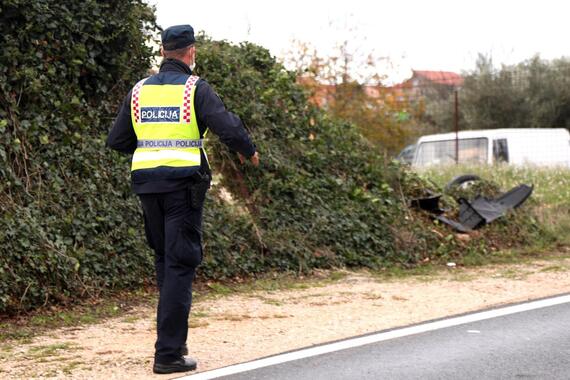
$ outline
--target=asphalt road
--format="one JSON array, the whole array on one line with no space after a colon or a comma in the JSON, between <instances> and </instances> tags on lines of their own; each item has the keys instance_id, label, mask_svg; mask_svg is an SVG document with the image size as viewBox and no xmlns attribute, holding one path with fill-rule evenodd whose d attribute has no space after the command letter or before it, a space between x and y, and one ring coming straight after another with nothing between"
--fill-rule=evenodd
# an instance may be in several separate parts
<instances>
[{"instance_id":1,"label":"asphalt road","mask_svg":"<svg viewBox=\"0 0 570 380\"><path fill-rule=\"evenodd\" d=\"M226 380L305 379L313 380L356 379L555 379L570 379L570 301L565 303L435 330L300 359L217 378Z\"/></svg>"}]
</instances>

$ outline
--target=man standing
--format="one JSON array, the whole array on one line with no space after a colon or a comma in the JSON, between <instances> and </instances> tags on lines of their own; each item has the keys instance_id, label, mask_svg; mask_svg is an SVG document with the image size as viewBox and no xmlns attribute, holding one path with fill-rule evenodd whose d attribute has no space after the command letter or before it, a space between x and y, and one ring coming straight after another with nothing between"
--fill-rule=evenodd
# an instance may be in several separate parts
<instances>
[{"instance_id":1,"label":"man standing","mask_svg":"<svg viewBox=\"0 0 570 380\"><path fill-rule=\"evenodd\" d=\"M155 373L185 372L196 369L196 361L188 357L187 339L189 315L192 297L192 284L197 267L202 261L201 229L203 204L211 179L210 169L203 146L203 138L210 129L231 149L238 153L242 162L246 156L256 167L259 163L258 154L239 118L226 110L222 102L207 82L191 74L196 62L194 30L189 24L169 27L162 34L161 54L164 58L158 74L139 81L125 98L107 140L108 147L132 155L131 175L133 191L139 195L143 209L146 236L150 247L154 250L157 281L160 295L157 312L157 336L153 369Z\"/></svg>"}]
</instances>

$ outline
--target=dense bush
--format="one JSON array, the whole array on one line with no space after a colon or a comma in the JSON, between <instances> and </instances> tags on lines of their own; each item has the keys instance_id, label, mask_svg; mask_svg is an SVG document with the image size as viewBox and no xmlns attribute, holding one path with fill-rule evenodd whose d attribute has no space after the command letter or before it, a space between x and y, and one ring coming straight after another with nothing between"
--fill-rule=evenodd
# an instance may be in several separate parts
<instances>
[{"instance_id":1,"label":"dense bush","mask_svg":"<svg viewBox=\"0 0 570 380\"><path fill-rule=\"evenodd\" d=\"M381 156L366 142L352 125L330 120L314 107L309 106L304 92L295 82L295 76L276 63L267 50L252 44L236 46L202 37L198 42L197 72L208 80L221 95L228 108L240 115L250 129L262 158L262 166L258 169L250 167L241 168L231 153L219 146L215 139L211 139L210 161L218 172L223 173L222 184L238 197L237 201L247 208L256 247L254 251L255 265L235 266L219 265L219 254L228 255L228 250L212 249L219 235L220 221L206 217L207 262L202 272L209 276L244 274L268 269L296 270L343 265L373 267L385 262L393 253L392 237L389 228L397 208L393 207L397 202L384 179L384 163Z\"/></svg>"},{"instance_id":2,"label":"dense bush","mask_svg":"<svg viewBox=\"0 0 570 380\"><path fill-rule=\"evenodd\" d=\"M145 43L148 34L154 27L154 16L151 9L138 0L104 1L5 0L0 3L0 165L0 311L15 310L97 293L102 289L137 285L146 280L152 271L152 261L140 232L140 222L137 201L130 194L126 159L105 151L104 140L119 103L132 83L142 77L150 66L151 50Z\"/></svg>"}]
</instances>

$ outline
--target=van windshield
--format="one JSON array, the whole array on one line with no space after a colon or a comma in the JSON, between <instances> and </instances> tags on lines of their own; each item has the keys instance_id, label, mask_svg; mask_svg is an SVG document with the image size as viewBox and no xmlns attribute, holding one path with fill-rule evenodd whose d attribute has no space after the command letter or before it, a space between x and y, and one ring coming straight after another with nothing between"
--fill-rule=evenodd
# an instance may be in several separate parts
<instances>
[{"instance_id":1,"label":"van windshield","mask_svg":"<svg viewBox=\"0 0 570 380\"><path fill-rule=\"evenodd\" d=\"M424 166L455 163L456 159L456 139L448 140L427 142L423 142L419 145L415 164L419 166ZM487 162L488 138L471 138L469 139L459 139L458 152L459 153L458 162L463 163L475 164Z\"/></svg>"}]
</instances>

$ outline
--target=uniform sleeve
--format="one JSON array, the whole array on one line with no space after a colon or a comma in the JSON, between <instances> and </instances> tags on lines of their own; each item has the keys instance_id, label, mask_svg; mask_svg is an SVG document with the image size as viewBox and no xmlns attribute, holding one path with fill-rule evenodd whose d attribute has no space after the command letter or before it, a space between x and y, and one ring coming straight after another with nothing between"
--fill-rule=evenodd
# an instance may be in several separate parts
<instances>
[{"instance_id":1,"label":"uniform sleeve","mask_svg":"<svg viewBox=\"0 0 570 380\"><path fill-rule=\"evenodd\" d=\"M133 154L137 147L137 138L132 123L130 106L131 92L125 97L125 98L118 113L107 139L106 145L110 148L126 154Z\"/></svg>"},{"instance_id":2,"label":"uniform sleeve","mask_svg":"<svg viewBox=\"0 0 570 380\"><path fill-rule=\"evenodd\" d=\"M221 142L228 146L231 150L236 151L248 158L254 155L256 150L255 146L252 142L248 133L239 117L232 113L227 111L222 101L206 81L202 80L198 83L196 90L195 105L196 116L200 125L204 125L220 138Z\"/></svg>"}]
</instances>

